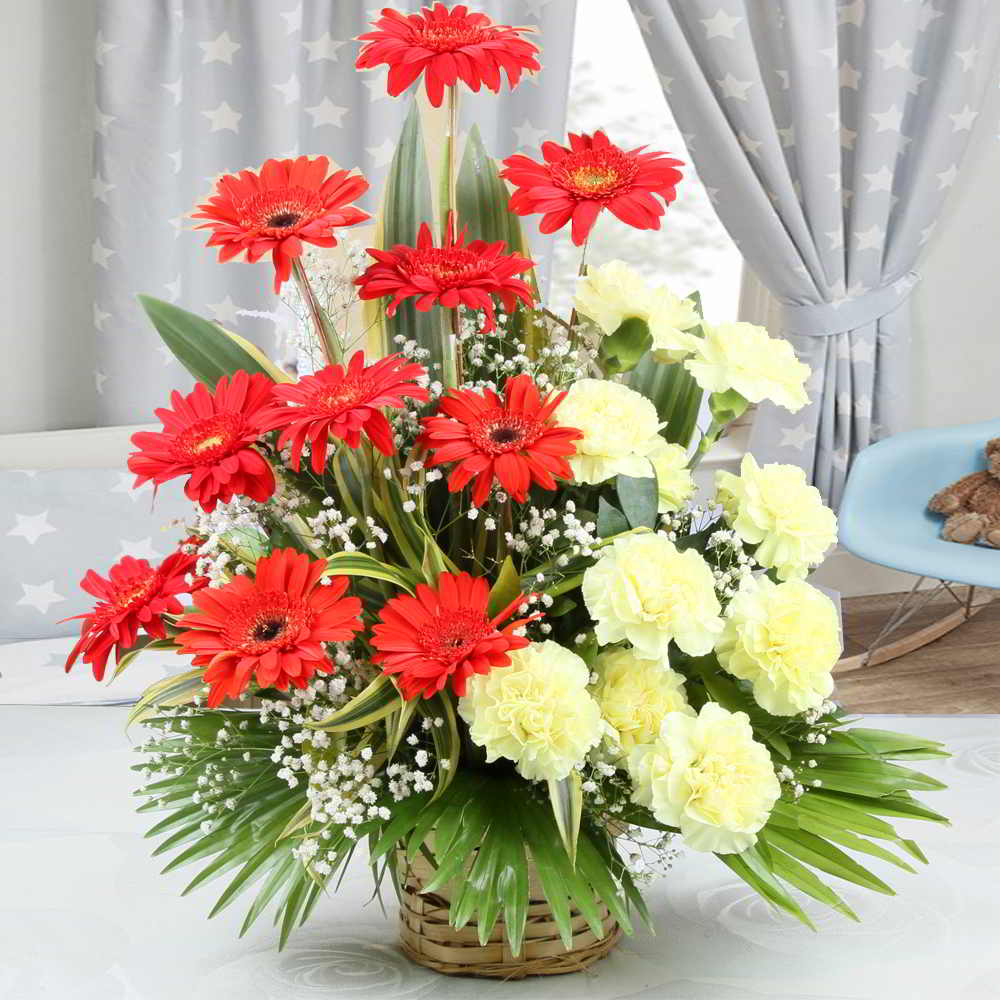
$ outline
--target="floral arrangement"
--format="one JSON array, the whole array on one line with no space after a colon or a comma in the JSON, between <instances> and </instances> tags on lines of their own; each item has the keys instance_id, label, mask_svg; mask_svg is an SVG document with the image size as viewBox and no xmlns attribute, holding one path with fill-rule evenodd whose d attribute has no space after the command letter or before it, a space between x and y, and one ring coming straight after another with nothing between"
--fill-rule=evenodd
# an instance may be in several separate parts
<instances>
[{"instance_id":1,"label":"floral arrangement","mask_svg":"<svg viewBox=\"0 0 1000 1000\"><path fill-rule=\"evenodd\" d=\"M572 912L602 938L604 912L626 931L648 917L639 888L683 847L711 853L776 907L809 924L800 894L855 917L825 875L886 894L893 890L855 857L869 855L907 870L924 856L891 820L945 820L912 795L942 786L909 765L945 753L934 741L855 726L830 699L841 645L835 605L805 579L836 539L836 519L798 468L744 460L739 474L718 473L715 497L698 503L692 470L752 401L801 408L809 372L787 343L748 323L707 324L697 294L680 297L616 260L581 269L572 317L543 309L519 218L539 214L542 233L568 227L581 247L605 210L638 230L658 228L681 179L680 162L662 152L620 149L602 130L494 164L473 128L458 156L458 89L498 88L540 68L529 32L441 3L408 17L387 8L360 41L359 70L385 64L393 97L419 82L449 121L437 201L416 107L405 124L366 255L346 231L369 217L353 204L369 185L321 156L279 160L223 178L194 215L223 259L272 257L275 289L301 322L300 371L286 373L243 338L170 304L143 297L151 322L198 383L157 412L163 431L134 435L136 485L182 479L195 511L176 552L157 567L129 557L81 585L98 600L69 659L117 676L145 649L175 649L189 668L150 687L130 716L144 724L142 811L166 813L149 834L163 839L155 853L177 851L166 868L203 862L188 888L228 876L212 915L250 893L245 932L273 900L282 946L365 840L377 886L419 857L430 867L429 894L451 886L450 921L458 928L474 920L484 944L500 920L513 956L523 948L531 877L538 879L566 949L573 940ZM695 428L704 393L711 421Z\"/></svg>"}]
</instances>

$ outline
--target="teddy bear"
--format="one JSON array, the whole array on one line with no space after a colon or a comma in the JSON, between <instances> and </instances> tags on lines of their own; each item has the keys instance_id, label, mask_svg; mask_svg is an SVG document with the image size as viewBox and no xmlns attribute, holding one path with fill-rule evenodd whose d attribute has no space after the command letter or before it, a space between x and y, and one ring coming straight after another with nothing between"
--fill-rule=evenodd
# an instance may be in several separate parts
<instances>
[{"instance_id":1,"label":"teddy bear","mask_svg":"<svg viewBox=\"0 0 1000 1000\"><path fill-rule=\"evenodd\" d=\"M964 477L934 494L928 504L928 510L948 516L941 530L941 538L965 544L980 542L1000 549L1000 438L994 438L985 445L987 468Z\"/></svg>"}]
</instances>

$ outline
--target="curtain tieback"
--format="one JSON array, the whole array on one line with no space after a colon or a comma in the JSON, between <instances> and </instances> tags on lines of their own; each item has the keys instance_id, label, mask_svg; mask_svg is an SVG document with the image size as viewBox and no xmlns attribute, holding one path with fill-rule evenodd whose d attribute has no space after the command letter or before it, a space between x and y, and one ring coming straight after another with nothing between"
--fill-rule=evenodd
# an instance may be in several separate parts
<instances>
[{"instance_id":1,"label":"curtain tieback","mask_svg":"<svg viewBox=\"0 0 1000 1000\"><path fill-rule=\"evenodd\" d=\"M916 271L909 271L896 280L854 296L849 296L829 302L799 304L782 301L782 333L798 336L831 336L875 322L900 307L906 300L920 279Z\"/></svg>"}]
</instances>

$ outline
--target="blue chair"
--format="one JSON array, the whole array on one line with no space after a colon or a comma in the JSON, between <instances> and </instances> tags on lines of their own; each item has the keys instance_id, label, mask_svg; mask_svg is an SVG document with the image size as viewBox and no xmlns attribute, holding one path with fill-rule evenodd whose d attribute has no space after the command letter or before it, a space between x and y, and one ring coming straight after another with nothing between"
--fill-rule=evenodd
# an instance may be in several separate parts
<instances>
[{"instance_id":1,"label":"blue chair","mask_svg":"<svg viewBox=\"0 0 1000 1000\"><path fill-rule=\"evenodd\" d=\"M905 432L875 443L861 452L852 465L839 512L839 538L845 549L867 561L916 575L918 579L865 652L840 661L838 672L883 662L925 645L961 624L993 599L989 595L976 596L976 588L1000 588L1000 550L980 544L967 545L944 540L939 536L945 517L927 511L927 502L934 493L963 476L985 468L984 446L988 439L1000 436L1000 419L974 424ZM958 606L936 622L891 643L888 638L943 591L951 595ZM936 587L920 589L927 578L938 581ZM965 585L966 593L960 594L956 586Z\"/></svg>"}]
</instances>

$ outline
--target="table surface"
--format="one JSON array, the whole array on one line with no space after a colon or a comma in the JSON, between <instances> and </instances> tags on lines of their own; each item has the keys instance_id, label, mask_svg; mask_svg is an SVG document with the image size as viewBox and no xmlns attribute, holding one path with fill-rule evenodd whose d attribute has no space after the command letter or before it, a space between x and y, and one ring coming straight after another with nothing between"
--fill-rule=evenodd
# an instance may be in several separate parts
<instances>
[{"instance_id":1,"label":"table surface","mask_svg":"<svg viewBox=\"0 0 1000 1000\"><path fill-rule=\"evenodd\" d=\"M370 881L362 859L350 870L338 894L327 897L279 955L269 920L260 920L243 941L236 937L243 910L236 904L209 922L204 918L223 882L180 898L187 870L163 877L142 835L152 821L133 812L134 755L124 731L125 708L0 707L0 996L8 1000L265 1000L517 997L674 1000L868 1000L986 1000L1000 995L1000 717L872 717L865 722L945 740L954 757L926 763L926 770L950 784L948 790L927 796L933 807L951 816L954 825L901 824L924 848L932 864L916 875L872 864L898 891L896 899L845 886L841 892L862 918L861 925L814 908L819 934L775 914L713 857L687 853L670 874L649 888L647 898L659 933L640 930L588 973L507 983L440 977L408 962L396 949L395 899L387 899L388 918L369 901Z\"/></svg>"}]
</instances>

